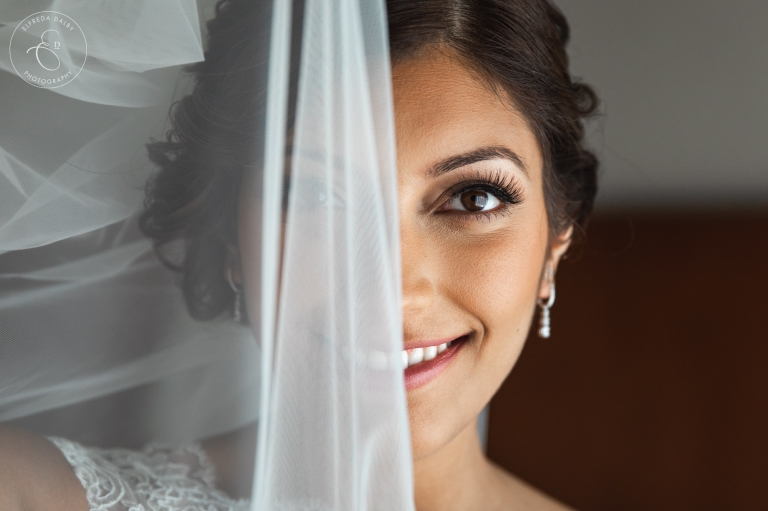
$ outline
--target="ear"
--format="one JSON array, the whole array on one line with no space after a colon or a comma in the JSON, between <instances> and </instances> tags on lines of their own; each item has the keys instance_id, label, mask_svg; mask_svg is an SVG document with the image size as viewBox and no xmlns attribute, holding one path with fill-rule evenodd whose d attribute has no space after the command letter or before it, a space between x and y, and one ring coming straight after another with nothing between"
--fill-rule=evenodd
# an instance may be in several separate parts
<instances>
[{"instance_id":1,"label":"ear","mask_svg":"<svg viewBox=\"0 0 768 511\"><path fill-rule=\"evenodd\" d=\"M224 276L226 280L230 271L233 283L237 286L241 286L243 281L242 276L239 253L238 247L231 243L225 243L227 255L224 271Z\"/></svg>"},{"instance_id":2,"label":"ear","mask_svg":"<svg viewBox=\"0 0 768 511\"><path fill-rule=\"evenodd\" d=\"M573 230L573 226L569 226L566 230L552 240L549 249L549 256L545 262L542 274L538 297L542 300L547 300L549 296L556 272L560 261L570 246L572 240Z\"/></svg>"}]
</instances>

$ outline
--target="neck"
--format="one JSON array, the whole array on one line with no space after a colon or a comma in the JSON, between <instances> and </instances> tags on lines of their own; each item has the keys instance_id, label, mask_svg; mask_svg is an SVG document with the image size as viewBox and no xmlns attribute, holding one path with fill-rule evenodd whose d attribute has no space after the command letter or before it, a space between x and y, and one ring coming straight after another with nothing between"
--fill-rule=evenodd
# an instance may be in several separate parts
<instances>
[{"instance_id":1,"label":"neck","mask_svg":"<svg viewBox=\"0 0 768 511\"><path fill-rule=\"evenodd\" d=\"M477 505L484 501L495 480L491 466L483 452L478 438L476 419L446 445L431 455L414 461L415 495L416 507L418 511L445 511L475 509L482 509Z\"/></svg>"}]
</instances>

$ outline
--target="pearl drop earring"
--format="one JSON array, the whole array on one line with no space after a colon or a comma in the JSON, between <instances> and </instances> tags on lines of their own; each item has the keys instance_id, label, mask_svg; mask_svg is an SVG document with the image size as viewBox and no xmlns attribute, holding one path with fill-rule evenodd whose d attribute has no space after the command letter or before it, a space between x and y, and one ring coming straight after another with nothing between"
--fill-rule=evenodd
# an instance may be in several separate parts
<instances>
[{"instance_id":1,"label":"pearl drop earring","mask_svg":"<svg viewBox=\"0 0 768 511\"><path fill-rule=\"evenodd\" d=\"M539 337L544 338L549 338L551 334L550 317L550 310L555 301L555 285L552 280L550 283L550 296L545 304L540 298L537 302L541 309L540 316L540 326L538 332Z\"/></svg>"},{"instance_id":2,"label":"pearl drop earring","mask_svg":"<svg viewBox=\"0 0 768 511\"><path fill-rule=\"evenodd\" d=\"M235 294L234 308L233 315L234 322L241 323L241 292L239 288L235 285L232 276L232 268L230 267L227 272L227 280L231 288Z\"/></svg>"}]
</instances>

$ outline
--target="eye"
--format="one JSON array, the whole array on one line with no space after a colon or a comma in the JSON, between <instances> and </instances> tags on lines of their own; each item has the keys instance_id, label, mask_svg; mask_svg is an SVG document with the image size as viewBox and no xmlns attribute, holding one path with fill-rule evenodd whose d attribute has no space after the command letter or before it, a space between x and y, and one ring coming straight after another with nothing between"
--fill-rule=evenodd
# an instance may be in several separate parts
<instances>
[{"instance_id":1,"label":"eye","mask_svg":"<svg viewBox=\"0 0 768 511\"><path fill-rule=\"evenodd\" d=\"M299 199L307 205L317 207L326 205L328 200L327 184L320 179L312 178L304 180L300 189L301 193Z\"/></svg>"},{"instance_id":2,"label":"eye","mask_svg":"<svg viewBox=\"0 0 768 511\"><path fill-rule=\"evenodd\" d=\"M502 202L492 193L478 189L472 189L458 193L450 198L445 207L446 210L454 210L471 212L475 213L480 212L486 212L497 208Z\"/></svg>"},{"instance_id":3,"label":"eye","mask_svg":"<svg viewBox=\"0 0 768 511\"><path fill-rule=\"evenodd\" d=\"M329 184L327 179L309 176L304 176L287 183L286 188L286 194L292 188L295 190L297 207L303 210L310 210L329 207L336 208L345 208L345 201L343 196L334 189L329 192Z\"/></svg>"}]
</instances>

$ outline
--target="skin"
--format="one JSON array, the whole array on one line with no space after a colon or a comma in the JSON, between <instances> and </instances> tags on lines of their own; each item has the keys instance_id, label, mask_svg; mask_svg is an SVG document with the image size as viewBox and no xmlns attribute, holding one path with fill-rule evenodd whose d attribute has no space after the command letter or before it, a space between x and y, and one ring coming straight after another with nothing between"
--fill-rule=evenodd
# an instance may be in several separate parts
<instances>
[{"instance_id":1,"label":"skin","mask_svg":"<svg viewBox=\"0 0 768 511\"><path fill-rule=\"evenodd\" d=\"M482 509L565 509L493 465L483 454L476 432L476 419L516 363L530 327L537 299L549 297L551 280L544 278L547 268L554 270L569 244L570 230L550 241L544 198L542 152L533 132L511 99L492 90L447 50L434 49L393 67L393 80L401 225L404 335L406 345L411 341L458 337L469 333L470 337L449 366L433 382L407 392L414 458L416 504L419 511ZM493 173L516 182L522 201L484 216L445 207L444 196L458 184ZM519 164L501 157L478 162L435 176L431 171L437 162L487 146L505 148L519 156Z\"/></svg>"},{"instance_id":2,"label":"skin","mask_svg":"<svg viewBox=\"0 0 768 511\"><path fill-rule=\"evenodd\" d=\"M470 336L451 363L435 380L407 392L414 465L416 506L419 511L484 510L503 509L550 510L566 508L495 466L484 456L476 431L476 419L516 363L530 328L538 298L548 299L553 272L569 244L571 229L558 236L550 236L544 198L542 153L535 135L511 99L494 91L459 62L449 50L434 47L415 58L393 65L393 84L397 156L405 345L420 341ZM494 177L514 186L521 200L516 205L501 205L482 214L462 211L456 192L469 182ZM246 183L240 199L239 260L258 261L261 245L258 195L249 192L255 183ZM445 168L444 161L491 147L514 158L492 157L436 175L435 168ZM247 296L258 296L259 264L235 264L235 281L244 284ZM312 228L301 234L305 246L311 246ZM312 283L312 271L298 280ZM307 284L303 300L314 301L307 297L313 286ZM259 309L248 299L255 318Z\"/></svg>"},{"instance_id":3,"label":"skin","mask_svg":"<svg viewBox=\"0 0 768 511\"><path fill-rule=\"evenodd\" d=\"M62 452L45 438L25 431L0 425L0 503L0 510L8 511L88 511L89 507L85 491ZM46 484L38 484L42 480Z\"/></svg>"},{"instance_id":4,"label":"skin","mask_svg":"<svg viewBox=\"0 0 768 511\"><path fill-rule=\"evenodd\" d=\"M393 66L393 75L402 253L404 343L469 336L451 363L436 379L407 393L414 460L415 496L417 511L516 510L560 510L569 509L496 466L484 456L476 431L476 419L518 360L533 318L537 299L547 299L558 262L569 246L571 230L550 237L544 200L542 154L535 135L511 99L489 88L446 49L434 48ZM32 511L48 509L88 510L85 493L62 454L45 439L16 430L0 429L0 451L10 463L0 464L0 509ZM253 452L255 427L203 443L217 469L221 488L236 496L245 496L250 486L251 472L238 468L236 446L252 445L244 451ZM455 196L459 186L495 175L506 183L514 182L520 201L478 214L464 210ZM260 229L242 218L254 219L247 200L241 200L240 260L258 261ZM448 159L485 147L501 148L518 160L496 157L476 162L436 175L435 165ZM243 265L244 274L233 271L237 283L258 282L258 275L249 275L249 265ZM46 488L20 483L41 480L52 481Z\"/></svg>"}]
</instances>

